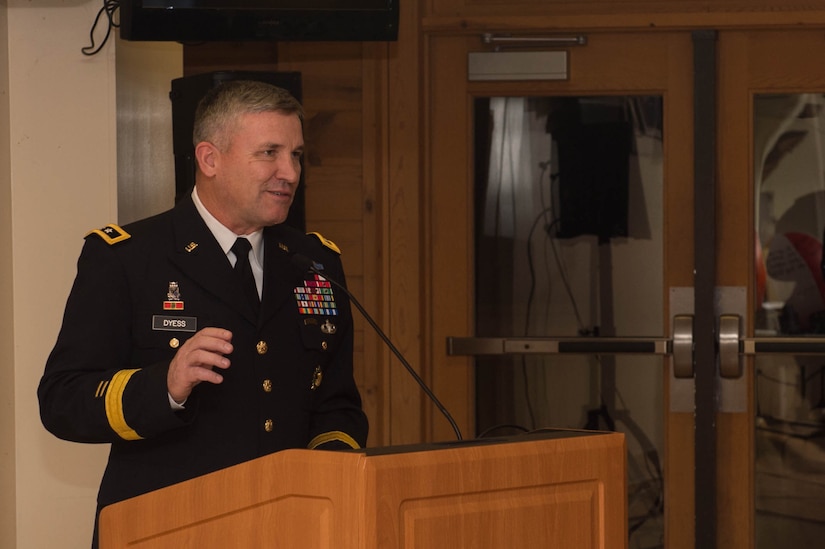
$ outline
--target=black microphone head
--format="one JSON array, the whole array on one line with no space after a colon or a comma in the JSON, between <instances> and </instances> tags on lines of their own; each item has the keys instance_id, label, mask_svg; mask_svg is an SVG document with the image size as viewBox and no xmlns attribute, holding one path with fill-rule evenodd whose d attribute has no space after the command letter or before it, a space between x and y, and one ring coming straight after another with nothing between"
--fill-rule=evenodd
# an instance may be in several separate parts
<instances>
[{"instance_id":1,"label":"black microphone head","mask_svg":"<svg viewBox=\"0 0 825 549\"><path fill-rule=\"evenodd\" d=\"M314 270L314 262L309 258L302 254L296 253L291 256L291 264L303 272L310 271Z\"/></svg>"}]
</instances>

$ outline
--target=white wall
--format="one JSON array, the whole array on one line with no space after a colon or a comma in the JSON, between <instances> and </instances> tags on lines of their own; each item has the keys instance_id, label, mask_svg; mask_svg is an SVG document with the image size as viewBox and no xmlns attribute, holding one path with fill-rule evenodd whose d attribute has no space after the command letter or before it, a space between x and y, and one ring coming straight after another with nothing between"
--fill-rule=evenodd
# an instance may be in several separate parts
<instances>
[{"instance_id":1,"label":"white wall","mask_svg":"<svg viewBox=\"0 0 825 549\"><path fill-rule=\"evenodd\" d=\"M24 549L89 547L97 488L106 460L107 446L83 445L56 440L41 427L35 391L47 356L55 340L85 232L118 219L117 186L117 133L133 129L117 127L116 69L114 40L93 57L81 55L81 47L88 45L90 29L102 0L7 0L0 4L0 257L0 547ZM180 50L171 48L171 65L180 72ZM161 63L157 73L163 77L165 68Z\"/></svg>"}]
</instances>

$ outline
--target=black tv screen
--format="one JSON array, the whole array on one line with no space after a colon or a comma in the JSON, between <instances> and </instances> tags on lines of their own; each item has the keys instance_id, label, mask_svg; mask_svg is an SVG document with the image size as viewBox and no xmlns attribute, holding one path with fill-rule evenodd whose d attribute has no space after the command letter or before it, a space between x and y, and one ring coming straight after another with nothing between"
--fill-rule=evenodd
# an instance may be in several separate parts
<instances>
[{"instance_id":1,"label":"black tv screen","mask_svg":"<svg viewBox=\"0 0 825 549\"><path fill-rule=\"evenodd\" d=\"M392 41L397 39L398 27L398 0L235 0L120 0L120 34L123 39L135 41L167 41L190 42L213 41Z\"/></svg>"}]
</instances>

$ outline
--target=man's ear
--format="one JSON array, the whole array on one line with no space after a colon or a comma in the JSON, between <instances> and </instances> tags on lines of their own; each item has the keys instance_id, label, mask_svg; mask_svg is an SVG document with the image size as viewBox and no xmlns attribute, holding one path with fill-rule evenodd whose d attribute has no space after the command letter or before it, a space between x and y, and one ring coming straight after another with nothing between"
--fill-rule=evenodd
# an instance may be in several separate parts
<instances>
[{"instance_id":1,"label":"man's ear","mask_svg":"<svg viewBox=\"0 0 825 549\"><path fill-rule=\"evenodd\" d=\"M208 177L214 176L215 174L219 152L215 146L208 142L204 141L197 144L194 151L196 160L199 168L202 173Z\"/></svg>"}]
</instances>

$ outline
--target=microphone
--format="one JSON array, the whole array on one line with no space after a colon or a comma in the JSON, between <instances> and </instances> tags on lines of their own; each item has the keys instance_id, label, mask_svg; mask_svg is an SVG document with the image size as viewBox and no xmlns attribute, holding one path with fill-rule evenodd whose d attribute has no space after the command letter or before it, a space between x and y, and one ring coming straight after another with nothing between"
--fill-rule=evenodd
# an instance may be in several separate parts
<instances>
[{"instance_id":1,"label":"microphone","mask_svg":"<svg viewBox=\"0 0 825 549\"><path fill-rule=\"evenodd\" d=\"M304 271L310 271L322 277L344 292L370 325L381 338L425 393L449 422L458 440L463 440L459 427L449 412L423 380L415 371L401 353L353 295L349 291L346 287L319 270L313 260L301 254L295 253L291 259L292 264Z\"/></svg>"}]
</instances>

